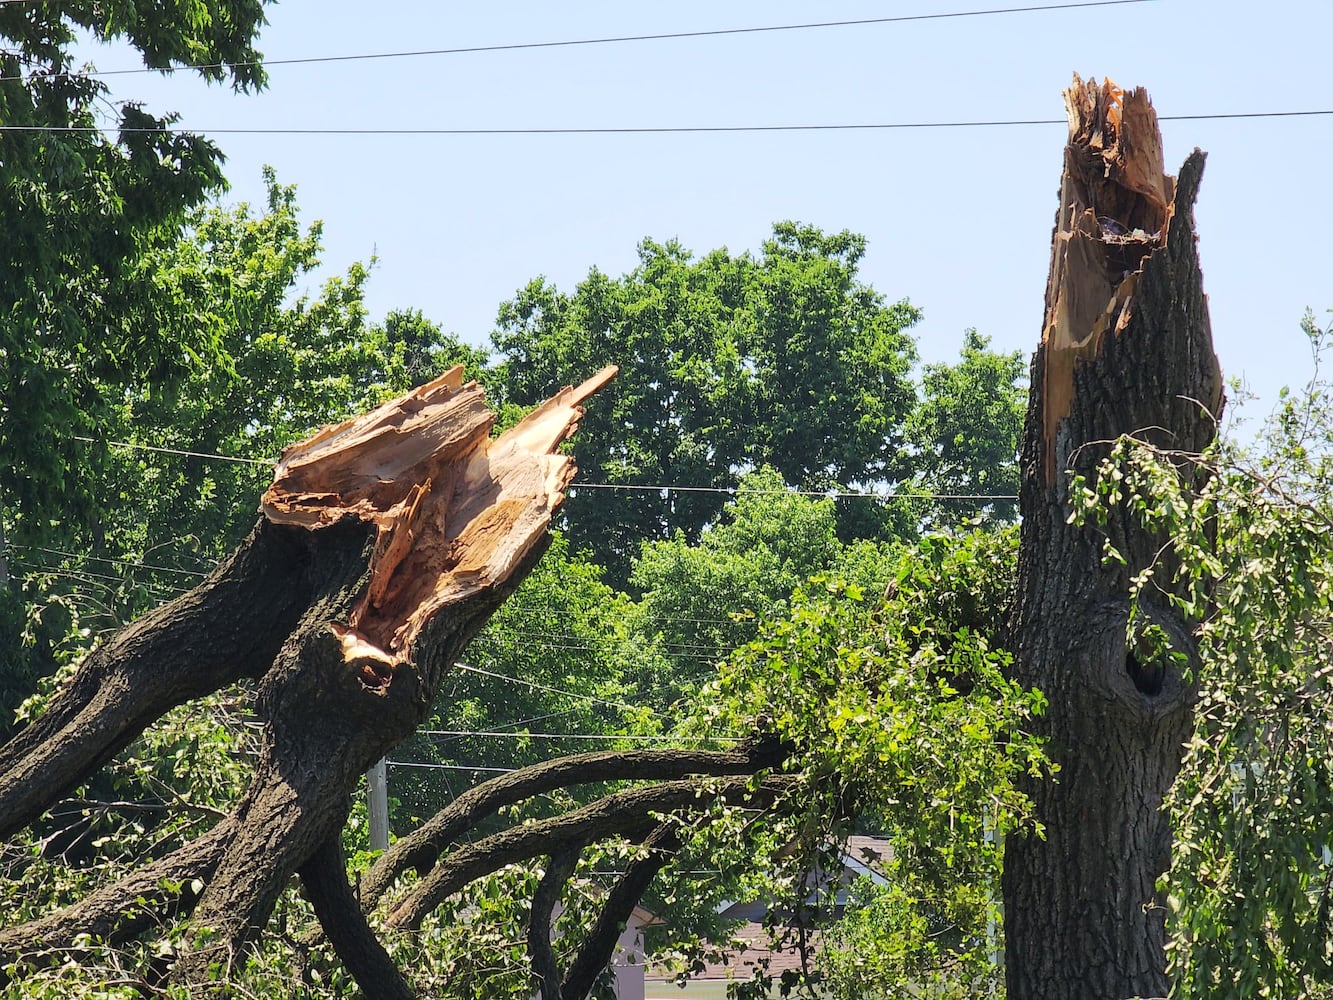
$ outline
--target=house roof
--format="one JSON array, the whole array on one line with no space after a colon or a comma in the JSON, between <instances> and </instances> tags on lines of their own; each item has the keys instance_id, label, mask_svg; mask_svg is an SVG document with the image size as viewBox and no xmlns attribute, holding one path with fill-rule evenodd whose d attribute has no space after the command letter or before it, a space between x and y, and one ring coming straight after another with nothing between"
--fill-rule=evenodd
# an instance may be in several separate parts
<instances>
[{"instance_id":1,"label":"house roof","mask_svg":"<svg viewBox=\"0 0 1333 1000\"><path fill-rule=\"evenodd\" d=\"M820 939L819 930L812 930L807 934L804 963L798 937L793 933L785 947L774 949L770 947L770 936L761 923L766 904L729 901L719 908L719 913L730 913L746 921L731 936L736 945L726 950L721 961L705 963L704 971L693 974L690 979L716 980L721 979L749 979L757 965L767 958L769 973L779 977L786 970L800 970L805 963L813 966ZM870 836L851 836L842 853L843 869L842 878L867 876L878 885L886 884L885 872L893 854L887 838Z\"/></svg>"},{"instance_id":2,"label":"house roof","mask_svg":"<svg viewBox=\"0 0 1333 1000\"><path fill-rule=\"evenodd\" d=\"M722 960L705 962L703 970L690 975L691 980L748 980L757 966L766 959L769 973L776 977L788 970L800 970L803 966L801 950L794 934L792 943L780 949L771 949L769 934L760 922L748 921L732 933L734 947L725 952ZM806 940L806 960L812 967L819 947L819 932L815 930L808 933ZM663 978L661 969L648 968L648 979Z\"/></svg>"}]
</instances>

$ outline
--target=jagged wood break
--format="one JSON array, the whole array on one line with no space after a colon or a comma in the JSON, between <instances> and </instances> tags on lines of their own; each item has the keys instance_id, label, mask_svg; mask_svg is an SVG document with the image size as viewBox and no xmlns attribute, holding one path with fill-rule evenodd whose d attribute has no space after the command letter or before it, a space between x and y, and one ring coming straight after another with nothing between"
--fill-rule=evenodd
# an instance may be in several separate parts
<instances>
[{"instance_id":1,"label":"jagged wood break","mask_svg":"<svg viewBox=\"0 0 1333 1000\"><path fill-rule=\"evenodd\" d=\"M252 782L233 812L205 835L60 912L0 931L0 966L46 947L65 948L79 933L121 941L168 915L193 912L195 933L169 974L176 983L207 984L265 925L284 886L298 872L331 941L358 978L388 998L412 994L367 927L348 888L338 839L360 774L421 724L456 656L545 551L550 519L575 471L571 459L555 451L576 429L583 401L615 376L610 366L579 386L563 390L493 441L489 436L494 418L475 382L464 382L461 367L370 413L323 431L285 453L263 501L263 515L247 540L196 589L145 616L92 653L43 716L0 748L0 834L22 829L171 708L240 680L253 681L264 734Z\"/></svg>"},{"instance_id":2,"label":"jagged wood break","mask_svg":"<svg viewBox=\"0 0 1333 1000\"><path fill-rule=\"evenodd\" d=\"M1014 837L1007 842L1004 872L1007 992L1013 1000L1163 996L1166 992L1164 906L1155 882L1169 864L1170 828L1161 808L1191 732L1194 691L1188 670L1164 656L1142 663L1129 628L1129 579L1150 565L1163 587L1174 577L1169 540L1144 531L1127 511L1110 511L1104 527L1069 524L1069 473L1092 476L1114 439L1129 433L1183 453L1200 451L1212 440L1224 399L1197 256L1192 210L1205 158L1195 149L1174 179L1165 173L1156 115L1145 91L1075 78L1065 97L1069 123L1040 345L1034 357L1021 460L1021 542L1013 630L1015 679L1046 693L1050 709L1037 723L1060 770L1055 781L1034 782L1029 789L1045 837ZM1192 661L1191 627L1170 605L1147 594L1135 623L1159 625ZM1108 534L1127 561L1124 566L1103 564L1103 542Z\"/></svg>"}]
</instances>

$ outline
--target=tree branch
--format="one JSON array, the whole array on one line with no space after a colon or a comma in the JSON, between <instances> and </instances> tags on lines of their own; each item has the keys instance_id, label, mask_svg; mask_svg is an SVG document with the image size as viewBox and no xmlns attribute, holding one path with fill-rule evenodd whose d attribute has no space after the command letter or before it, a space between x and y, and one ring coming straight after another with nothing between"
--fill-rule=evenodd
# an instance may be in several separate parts
<instances>
[{"instance_id":1,"label":"tree branch","mask_svg":"<svg viewBox=\"0 0 1333 1000\"><path fill-rule=\"evenodd\" d=\"M629 864L624 874L611 891L596 922L567 970L562 986L563 995L573 998L585 997L591 992L598 976L611 960L616 945L635 907L658 872L669 863L681 844L680 826L674 823L663 823L656 828L643 844L644 853Z\"/></svg>"},{"instance_id":2,"label":"tree branch","mask_svg":"<svg viewBox=\"0 0 1333 1000\"><path fill-rule=\"evenodd\" d=\"M397 927L417 928L424 917L454 893L471 882L506 865L562 849L620 835L636 841L646 837L657 825L652 815L685 807L695 802L712 803L708 788L697 779L668 782L619 792L560 816L514 827L457 850L438 865L393 909L388 922ZM797 778L790 776L769 776L752 789L750 777L721 778L714 787L718 797L730 802L758 799L769 803L796 784Z\"/></svg>"},{"instance_id":3,"label":"tree branch","mask_svg":"<svg viewBox=\"0 0 1333 1000\"><path fill-rule=\"evenodd\" d=\"M466 791L416 830L395 842L374 864L362 883L362 907L367 911L373 908L395 879L409 869L425 874L456 837L499 809L539 794L574 785L617 780L674 780L693 774L717 776L747 774L779 764L789 751L774 738L751 741L736 752L680 750L599 751L559 758L490 779Z\"/></svg>"},{"instance_id":4,"label":"tree branch","mask_svg":"<svg viewBox=\"0 0 1333 1000\"><path fill-rule=\"evenodd\" d=\"M128 939L169 917L190 911L201 897L193 884L196 880L206 883L211 877L236 829L234 821L227 820L158 861L138 869L114 883L97 890L70 907L0 932L0 967L47 949L63 947L83 934L114 944Z\"/></svg>"},{"instance_id":5,"label":"tree branch","mask_svg":"<svg viewBox=\"0 0 1333 1000\"><path fill-rule=\"evenodd\" d=\"M546 870L534 892L531 904L528 937L529 952L534 974L540 985L541 1000L562 1000L560 972L556 955L552 944L553 914L564 887L575 870L582 845L575 845L552 854L548 859Z\"/></svg>"},{"instance_id":6,"label":"tree branch","mask_svg":"<svg viewBox=\"0 0 1333 1000\"><path fill-rule=\"evenodd\" d=\"M339 835L327 839L299 871L306 897L312 904L325 935L348 970L367 995L383 1000L415 1000L415 993L367 923L348 882L346 864Z\"/></svg>"},{"instance_id":7,"label":"tree branch","mask_svg":"<svg viewBox=\"0 0 1333 1000\"><path fill-rule=\"evenodd\" d=\"M68 685L39 718L0 747L0 838L23 828L101 766L170 709L248 676L258 676L266 669L308 605L313 584L329 567L318 566L306 532L261 522L231 558L197 588L144 616L88 656Z\"/></svg>"}]
</instances>

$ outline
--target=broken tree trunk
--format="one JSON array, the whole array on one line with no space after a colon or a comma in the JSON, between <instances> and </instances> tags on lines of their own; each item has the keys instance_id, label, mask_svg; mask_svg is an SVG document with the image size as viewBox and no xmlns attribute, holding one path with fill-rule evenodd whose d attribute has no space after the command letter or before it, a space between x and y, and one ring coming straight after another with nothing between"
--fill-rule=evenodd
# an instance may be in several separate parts
<instances>
[{"instance_id":1,"label":"broken tree trunk","mask_svg":"<svg viewBox=\"0 0 1333 1000\"><path fill-rule=\"evenodd\" d=\"M197 983L212 979L265 925L281 890L298 871L325 919L362 919L349 899L336 845L358 777L420 725L455 657L544 552L551 516L575 470L555 449L576 429L582 402L616 374L609 367L576 389L565 389L495 440L488 438L494 418L479 387L456 369L411 393L287 450L264 497L262 522L234 557L195 591L149 615L90 657L43 718L0 750L0 824L7 833L22 828L171 707L247 676L257 681L257 708L265 726L253 782L233 813L216 830L152 866L178 884L203 880L198 899L165 900L166 889L134 876L51 918L0 932L0 958L8 959L87 931L114 939L154 906L193 910L197 933L171 973L175 981ZM331 942L359 952L349 965L372 969L382 962L359 925L327 929Z\"/></svg>"},{"instance_id":2,"label":"broken tree trunk","mask_svg":"<svg viewBox=\"0 0 1333 1000\"><path fill-rule=\"evenodd\" d=\"M1196 149L1175 179L1164 173L1156 115L1143 89L1127 92L1076 78L1066 97L1070 125L1046 298L1045 327L1032 366L1030 402L1022 447L1022 531L1014 633L1016 678L1048 695L1049 711L1038 721L1060 773L1030 788L1044 836L1013 837L1007 845L1003 876L1009 1000L1111 1000L1166 996L1165 905L1154 885L1169 863L1170 829L1161 805L1178 771L1192 724L1193 692L1186 669L1166 658L1148 658L1129 635L1129 579L1148 565L1157 565L1160 579L1171 579L1169 547L1117 511L1103 528L1069 523L1070 472L1092 476L1112 440L1130 433L1172 450L1200 451L1212 440L1223 397L1197 257L1192 208L1205 159ZM1190 627L1167 606L1145 600L1138 621L1163 627L1178 649L1190 651ZM1122 566L1102 563L1106 532L1128 561Z\"/></svg>"}]
</instances>

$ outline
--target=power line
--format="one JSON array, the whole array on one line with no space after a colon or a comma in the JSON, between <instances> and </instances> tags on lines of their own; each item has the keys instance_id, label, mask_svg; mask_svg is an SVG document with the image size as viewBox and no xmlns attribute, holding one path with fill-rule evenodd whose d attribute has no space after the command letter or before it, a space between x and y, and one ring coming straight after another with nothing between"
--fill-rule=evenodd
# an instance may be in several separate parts
<instances>
[{"instance_id":1,"label":"power line","mask_svg":"<svg viewBox=\"0 0 1333 1000\"><path fill-rule=\"evenodd\" d=\"M566 488L566 492L574 492L580 489L672 493L704 493L734 496L773 496L790 495L833 499L848 498L863 498L885 500L906 499L976 501L1017 501L1018 495L872 491L832 490L750 489L742 487L715 487L662 484L626 484L573 482ZM123 441L105 441L109 446L204 459L272 467L275 460L245 458L198 451L183 450ZM74 440L89 443L97 443L96 439L84 436L74 436Z\"/></svg>"},{"instance_id":2,"label":"power line","mask_svg":"<svg viewBox=\"0 0 1333 1000\"><path fill-rule=\"evenodd\" d=\"M633 712L639 710L633 706L623 703L606 700L590 695L572 692L548 686L524 679L456 662L455 667L467 672L515 683L548 693L584 700L625 711Z\"/></svg>"},{"instance_id":3,"label":"power line","mask_svg":"<svg viewBox=\"0 0 1333 1000\"><path fill-rule=\"evenodd\" d=\"M116 441L99 441L91 437L75 435L72 439L86 443L101 444L132 450L138 450L234 463L258 465L271 467L274 463L270 460L243 458L212 453L177 449L132 442ZM0 126L0 131L13 129L8 126Z\"/></svg>"},{"instance_id":4,"label":"power line","mask_svg":"<svg viewBox=\"0 0 1333 1000\"><path fill-rule=\"evenodd\" d=\"M721 29L713 29L531 42L311 57L299 57L191 64L159 69L144 67L59 74L55 76L74 76L99 77L155 73L171 73L182 70L215 70L253 66L302 65L487 53L727 36L952 19L1010 14L1115 6L1150 2L1154 0L1088 0L1083 2L911 15ZM18 79L22 77L0 77L0 81ZM9 3L29 0L0 0Z\"/></svg>"},{"instance_id":5,"label":"power line","mask_svg":"<svg viewBox=\"0 0 1333 1000\"><path fill-rule=\"evenodd\" d=\"M883 500L906 499L975 501L1017 501L1018 495L982 494L917 493L840 490L750 489L742 487L713 487L664 484L626 484L573 482L566 488L566 492L574 492L580 489L672 493L698 493L725 494L731 496L778 496L782 495L803 496L833 499L846 498L866 498ZM272 467L275 460L245 458L206 452L176 449L124 441L104 441L110 446L203 459ZM96 439L84 436L74 436L74 440L89 443L98 443Z\"/></svg>"},{"instance_id":6,"label":"power line","mask_svg":"<svg viewBox=\"0 0 1333 1000\"><path fill-rule=\"evenodd\" d=\"M14 549L22 549L81 560L119 565L152 571L176 574L202 578L208 576L207 572L154 565L136 561L78 553L38 546L27 546L17 545Z\"/></svg>"},{"instance_id":7,"label":"power line","mask_svg":"<svg viewBox=\"0 0 1333 1000\"><path fill-rule=\"evenodd\" d=\"M754 489L742 487L714 487L636 484L592 483L573 482L566 488L568 492L584 489L598 489L631 491L726 494L732 496L805 496L831 499L842 498L905 499L956 500L1019 500L1017 495L950 494L946 493L827 490Z\"/></svg>"},{"instance_id":8,"label":"power line","mask_svg":"<svg viewBox=\"0 0 1333 1000\"><path fill-rule=\"evenodd\" d=\"M741 738L724 736L706 737L677 737L657 735L626 735L575 733L562 734L556 733L534 733L499 731L435 730L418 730L417 735L457 738L475 738L533 739L623 741L665 744L711 742L716 741L739 742Z\"/></svg>"},{"instance_id":9,"label":"power line","mask_svg":"<svg viewBox=\"0 0 1333 1000\"><path fill-rule=\"evenodd\" d=\"M459 136L587 135L766 133L951 129L1067 125L1067 120L1047 118L908 122L690 126L459 128L313 127L239 127L203 128L178 126L116 128L120 134L302 136ZM1333 109L1208 113L1157 116L1159 121L1235 120L1333 116ZM0 132L25 133L101 133L109 130L95 126L0 125ZM1115 0L1119 2L1141 2L1137 0Z\"/></svg>"},{"instance_id":10,"label":"power line","mask_svg":"<svg viewBox=\"0 0 1333 1000\"><path fill-rule=\"evenodd\" d=\"M386 763L391 766L427 769L438 769L456 771L463 771L509 773L519 769L487 766L456 765L428 762L416 762L387 759Z\"/></svg>"}]
</instances>

